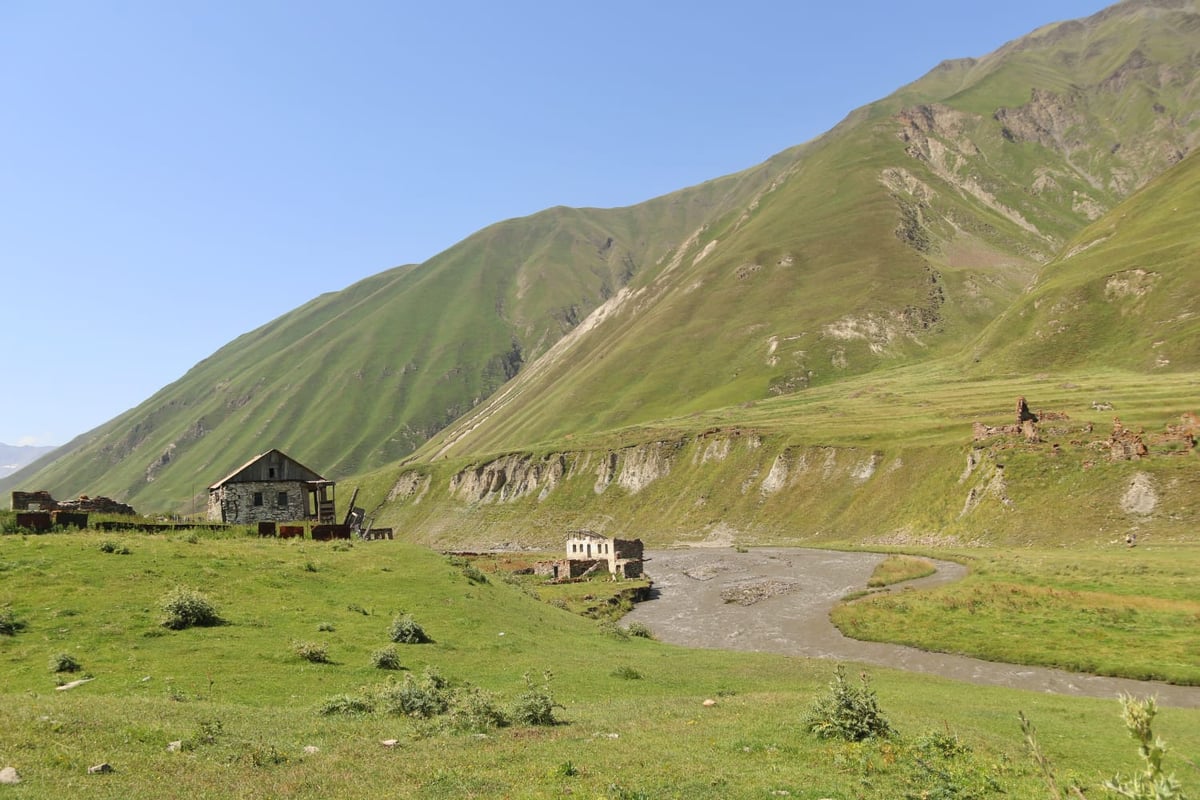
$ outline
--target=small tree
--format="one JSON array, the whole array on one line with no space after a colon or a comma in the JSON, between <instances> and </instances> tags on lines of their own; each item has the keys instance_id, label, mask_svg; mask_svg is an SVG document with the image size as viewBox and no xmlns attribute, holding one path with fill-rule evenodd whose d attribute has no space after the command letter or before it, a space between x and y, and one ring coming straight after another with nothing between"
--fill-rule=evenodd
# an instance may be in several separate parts
<instances>
[{"instance_id":1,"label":"small tree","mask_svg":"<svg viewBox=\"0 0 1200 800\"><path fill-rule=\"evenodd\" d=\"M872 738L887 738L895 735L895 731L878 706L876 695L870 687L869 678L865 672L860 675L860 686L854 686L846 680L844 666L839 664L836 668L834 681L830 685L829 692L815 700L803 722L805 729L821 738L834 738L857 742Z\"/></svg>"}]
</instances>

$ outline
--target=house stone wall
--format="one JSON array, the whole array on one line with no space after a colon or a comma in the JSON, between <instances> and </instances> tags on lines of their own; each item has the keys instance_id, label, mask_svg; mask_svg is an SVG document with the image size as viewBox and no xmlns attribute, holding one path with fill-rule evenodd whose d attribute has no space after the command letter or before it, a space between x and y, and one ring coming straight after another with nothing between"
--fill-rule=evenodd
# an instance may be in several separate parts
<instances>
[{"instance_id":1,"label":"house stone wall","mask_svg":"<svg viewBox=\"0 0 1200 800\"><path fill-rule=\"evenodd\" d=\"M307 494L303 483L283 481L254 481L256 482L227 483L211 490L209 495L208 516L210 520L234 524L255 524L262 521L285 522L305 519L307 514ZM287 492L287 503L283 506L277 505L277 498L280 492ZM255 493L261 493L262 505L254 505Z\"/></svg>"}]
</instances>

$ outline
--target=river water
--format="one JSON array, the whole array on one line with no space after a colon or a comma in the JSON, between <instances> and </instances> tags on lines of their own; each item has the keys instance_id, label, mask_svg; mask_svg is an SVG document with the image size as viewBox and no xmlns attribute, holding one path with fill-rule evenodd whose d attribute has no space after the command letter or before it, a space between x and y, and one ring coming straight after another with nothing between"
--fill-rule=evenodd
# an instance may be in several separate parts
<instances>
[{"instance_id":1,"label":"river water","mask_svg":"<svg viewBox=\"0 0 1200 800\"><path fill-rule=\"evenodd\" d=\"M623 620L645 624L660 641L688 646L770 652L875 665L976 683L1069 695L1114 698L1121 694L1156 695L1161 706L1200 708L1200 688L1088 675L1045 668L992 662L955 655L935 653L901 645L853 640L842 635L829 620L830 609L846 594L864 589L873 569L886 557L880 554L791 548L758 548L742 553L729 548L699 548L647 551L645 571L654 581L655 598L638 604ZM962 565L937 561L938 574L907 583L904 587L922 588L961 579L967 572ZM729 596L746 602L726 602Z\"/></svg>"}]
</instances>

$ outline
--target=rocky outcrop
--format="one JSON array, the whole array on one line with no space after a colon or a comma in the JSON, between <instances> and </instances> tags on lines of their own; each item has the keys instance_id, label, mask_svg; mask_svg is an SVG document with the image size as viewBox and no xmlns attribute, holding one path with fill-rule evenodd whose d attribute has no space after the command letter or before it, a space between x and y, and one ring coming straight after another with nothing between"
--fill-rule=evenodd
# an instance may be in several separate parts
<instances>
[{"instance_id":1,"label":"rocky outcrop","mask_svg":"<svg viewBox=\"0 0 1200 800\"><path fill-rule=\"evenodd\" d=\"M403 472L397 479L387 497L387 502L399 501L410 501L414 504L418 504L429 488L431 481L430 476L417 472Z\"/></svg>"},{"instance_id":2,"label":"rocky outcrop","mask_svg":"<svg viewBox=\"0 0 1200 800\"><path fill-rule=\"evenodd\" d=\"M567 472L567 460L563 454L551 454L537 460L524 454L512 454L456 473L450 480L450 493L467 502L503 502L518 499L537 492L542 499L554 488Z\"/></svg>"},{"instance_id":3,"label":"rocky outcrop","mask_svg":"<svg viewBox=\"0 0 1200 800\"><path fill-rule=\"evenodd\" d=\"M939 104L923 104L904 109L894 117L898 127L897 135L905 145L905 153L910 157L925 164L933 174L963 194L971 197L993 211L999 213L1027 232L1042 236L1041 232L1017 210L998 200L996 187L988 185L977 168L979 162L986 160L971 136L981 121L980 117ZM891 176L897 174L894 167Z\"/></svg>"},{"instance_id":4,"label":"rocky outcrop","mask_svg":"<svg viewBox=\"0 0 1200 800\"><path fill-rule=\"evenodd\" d=\"M670 473L673 459L679 447L679 442L660 442L623 449L620 456L620 469L616 477L617 484L630 493L637 493L656 480Z\"/></svg>"},{"instance_id":5,"label":"rocky outcrop","mask_svg":"<svg viewBox=\"0 0 1200 800\"><path fill-rule=\"evenodd\" d=\"M1153 478L1145 472L1138 472L1131 479L1127 489L1120 501L1120 507L1124 513L1135 516L1145 516L1151 514L1155 509L1159 500Z\"/></svg>"},{"instance_id":6,"label":"rocky outcrop","mask_svg":"<svg viewBox=\"0 0 1200 800\"><path fill-rule=\"evenodd\" d=\"M976 484L970 488L959 516L964 517L974 512L983 501L988 498L994 498L1004 506L1010 506L1012 502L1008 496L1003 465L995 463L993 459L979 463L979 479Z\"/></svg>"}]
</instances>

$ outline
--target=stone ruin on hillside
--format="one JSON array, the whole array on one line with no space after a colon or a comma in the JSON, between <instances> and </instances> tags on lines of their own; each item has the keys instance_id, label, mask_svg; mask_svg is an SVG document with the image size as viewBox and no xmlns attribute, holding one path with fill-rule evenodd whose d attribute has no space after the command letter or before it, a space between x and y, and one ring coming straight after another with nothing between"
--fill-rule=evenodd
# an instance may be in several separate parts
<instances>
[{"instance_id":1,"label":"stone ruin on hillside","mask_svg":"<svg viewBox=\"0 0 1200 800\"><path fill-rule=\"evenodd\" d=\"M1106 450L1113 461L1142 459L1151 455L1150 445L1167 454L1191 452L1195 447L1197 434L1200 434L1200 419L1196 414L1189 412L1182 415L1179 424L1166 426L1162 433L1148 435L1144 429L1134 431L1124 426L1119 417L1114 416L1112 430L1107 440L1096 440L1085 444L1097 450ZM973 423L973 441L977 443L1004 436L1020 436L1026 444L1042 444L1043 434L1059 436L1075 434L1090 435L1094 427L1090 422L1080 424L1073 429L1069 426L1061 426L1043 431L1040 425L1050 421L1067 422L1071 419L1066 412L1040 410L1036 413L1031 411L1024 397L1019 397L1016 403L1014 423L1005 425L990 426L980 422ZM1113 410L1110 403L1092 403L1095 410ZM1081 439L1072 440L1073 445L1085 445ZM1056 452L1059 446L1055 444L1053 448Z\"/></svg>"}]
</instances>

